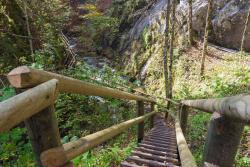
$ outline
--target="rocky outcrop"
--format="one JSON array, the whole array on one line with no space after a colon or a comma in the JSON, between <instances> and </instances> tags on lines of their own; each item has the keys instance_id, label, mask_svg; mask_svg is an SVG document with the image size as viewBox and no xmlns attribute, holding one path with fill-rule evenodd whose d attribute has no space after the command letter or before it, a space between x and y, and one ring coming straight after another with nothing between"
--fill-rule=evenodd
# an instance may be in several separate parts
<instances>
[{"instance_id":1,"label":"rocky outcrop","mask_svg":"<svg viewBox=\"0 0 250 167\"><path fill-rule=\"evenodd\" d=\"M239 49L240 47L241 40L244 27L244 23L245 23L248 10L250 6L250 0L214 0L212 24L212 28L210 37L210 41L221 46L234 49ZM194 31L197 36L202 37L204 31L207 6L207 1L201 0L196 0L193 5L193 27ZM186 19L188 8L186 0L182 0L180 5L178 9L179 9L179 21L183 23ZM247 33L245 41L245 50L250 52L250 23L247 29Z\"/></svg>"},{"instance_id":2,"label":"rocky outcrop","mask_svg":"<svg viewBox=\"0 0 250 167\"><path fill-rule=\"evenodd\" d=\"M140 16L135 22L132 27L122 38L120 45L120 50L123 54L125 59L123 62L125 66L125 72L128 72L131 76L135 76L142 80L146 78L147 73L148 69L152 67L152 61L162 56L163 47L164 41L164 31L166 27L165 11L167 6L167 0L150 0L145 6L132 15L138 15Z\"/></svg>"}]
</instances>

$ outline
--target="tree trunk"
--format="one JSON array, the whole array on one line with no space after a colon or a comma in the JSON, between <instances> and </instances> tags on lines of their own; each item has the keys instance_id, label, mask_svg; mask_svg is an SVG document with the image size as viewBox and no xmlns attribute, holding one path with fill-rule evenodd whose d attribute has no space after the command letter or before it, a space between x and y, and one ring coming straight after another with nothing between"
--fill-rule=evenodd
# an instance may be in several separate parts
<instances>
[{"instance_id":1,"label":"tree trunk","mask_svg":"<svg viewBox=\"0 0 250 167\"><path fill-rule=\"evenodd\" d=\"M172 97L173 79L173 52L174 47L175 31L175 20L176 4L176 0L173 0L172 3L172 11L171 26L171 34L170 49L170 57L169 72L169 97L167 97L171 99Z\"/></svg>"},{"instance_id":2,"label":"tree trunk","mask_svg":"<svg viewBox=\"0 0 250 167\"><path fill-rule=\"evenodd\" d=\"M193 32L192 23L193 25L192 18L193 14L192 7L192 0L189 0L189 4L188 17L188 40L189 46L192 46L194 42L193 39Z\"/></svg>"},{"instance_id":3,"label":"tree trunk","mask_svg":"<svg viewBox=\"0 0 250 167\"><path fill-rule=\"evenodd\" d=\"M171 7L170 2L170 0L167 0L167 3L168 7L167 5L166 16L166 22L165 37L165 41L163 60L163 70L164 74L165 84L166 97L168 98L169 96L168 85L169 87L168 82L168 55L169 43L168 45L169 39L169 20Z\"/></svg>"},{"instance_id":4,"label":"tree trunk","mask_svg":"<svg viewBox=\"0 0 250 167\"><path fill-rule=\"evenodd\" d=\"M29 19L27 8L27 5L24 1L24 8L25 18L26 24L27 32L29 39L28 37L29 42L31 55L33 55L34 52L33 45L32 37L30 28ZM33 61L34 63L34 59L33 57Z\"/></svg>"},{"instance_id":5,"label":"tree trunk","mask_svg":"<svg viewBox=\"0 0 250 167\"><path fill-rule=\"evenodd\" d=\"M204 37L203 45L202 56L201 66L200 75L202 77L204 76L205 62L205 60L207 52L208 41L209 31L209 27L212 15L212 10L213 0L208 0L208 6L206 19L206 23Z\"/></svg>"},{"instance_id":6,"label":"tree trunk","mask_svg":"<svg viewBox=\"0 0 250 167\"><path fill-rule=\"evenodd\" d=\"M250 13L250 9L249 7L248 14L246 20L244 29L242 37L241 45L240 52L241 50L241 55L243 55L244 47L245 38L246 34L249 21Z\"/></svg>"}]
</instances>

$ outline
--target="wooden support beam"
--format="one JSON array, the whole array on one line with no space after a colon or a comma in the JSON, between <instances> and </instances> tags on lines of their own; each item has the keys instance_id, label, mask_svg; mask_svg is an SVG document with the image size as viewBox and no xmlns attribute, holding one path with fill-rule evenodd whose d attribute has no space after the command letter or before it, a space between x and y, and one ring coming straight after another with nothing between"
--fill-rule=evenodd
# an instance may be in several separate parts
<instances>
[{"instance_id":1,"label":"wooden support beam","mask_svg":"<svg viewBox=\"0 0 250 167\"><path fill-rule=\"evenodd\" d=\"M186 133L187 126L188 116L188 106L184 105L182 105L180 113L180 124L182 131L185 136Z\"/></svg>"},{"instance_id":2,"label":"wooden support beam","mask_svg":"<svg viewBox=\"0 0 250 167\"><path fill-rule=\"evenodd\" d=\"M44 109L54 103L58 94L57 87L57 80L54 79L35 87L24 92L0 103L0 132L3 132L8 130L30 117Z\"/></svg>"},{"instance_id":3,"label":"wooden support beam","mask_svg":"<svg viewBox=\"0 0 250 167\"><path fill-rule=\"evenodd\" d=\"M153 128L154 124L154 117L153 115L150 119L150 127ZM151 109L150 107L152 113L153 112L154 112L155 107L155 103L150 103L151 105L150 104Z\"/></svg>"},{"instance_id":4,"label":"wooden support beam","mask_svg":"<svg viewBox=\"0 0 250 167\"><path fill-rule=\"evenodd\" d=\"M151 102L155 102L155 100L141 96L136 95L126 92L102 86L94 85L94 84L79 80L68 77L61 75L41 70L33 69L29 67L25 66L23 66L15 69L10 72L7 77L12 86L16 88L30 88L47 81L52 79L56 79L60 82L58 82L58 87L60 92L73 93L78 94L105 97L123 99L131 100L144 101Z\"/></svg>"},{"instance_id":5,"label":"wooden support beam","mask_svg":"<svg viewBox=\"0 0 250 167\"><path fill-rule=\"evenodd\" d=\"M54 103L55 99L51 102L53 103L42 110L43 111L39 110L37 111L41 111L24 120L32 146L33 151L36 159L37 166L42 167L43 167L42 163L40 159L40 155L43 151L56 147L61 146L60 137L57 121L54 109ZM16 91L20 96L24 92L28 92L34 90L34 88L29 90L23 89L16 89ZM57 80L54 79L45 83L46 87L50 81L56 88ZM42 98L40 99L36 99L35 104L40 101L42 100ZM48 98L48 96L45 92L45 98ZM41 88L41 84L40 86L37 86L37 88ZM31 105L26 103L27 107ZM27 98L32 98L31 96ZM43 83L42 86L44 85Z\"/></svg>"},{"instance_id":6,"label":"wooden support beam","mask_svg":"<svg viewBox=\"0 0 250 167\"><path fill-rule=\"evenodd\" d=\"M176 119L175 127L176 133L177 142L179 154L181 162L181 166L184 167L197 167L196 163L193 156L192 155L189 149L186 141L181 129L180 124L178 119Z\"/></svg>"},{"instance_id":7,"label":"wooden support beam","mask_svg":"<svg viewBox=\"0 0 250 167\"><path fill-rule=\"evenodd\" d=\"M61 146L60 139L59 131L56 117L54 111L54 106L52 105L37 114L26 120L25 121L25 125L28 131L29 138L30 138L34 154L37 162L37 166L42 167L43 167L42 163L40 159L40 156L42 152L52 148Z\"/></svg>"},{"instance_id":8,"label":"wooden support beam","mask_svg":"<svg viewBox=\"0 0 250 167\"><path fill-rule=\"evenodd\" d=\"M142 139L143 141L144 133L144 121L143 121L139 123L138 126L137 139L138 137L138 143L141 143ZM144 115L144 103L141 101L137 101L137 116L139 117Z\"/></svg>"},{"instance_id":9,"label":"wooden support beam","mask_svg":"<svg viewBox=\"0 0 250 167\"><path fill-rule=\"evenodd\" d=\"M203 160L203 164L211 164L216 165L222 167L232 167L234 163L234 161L241 138L244 127L244 124L242 123L237 122L230 118L222 115L218 113L214 113L212 116L210 123L204 151Z\"/></svg>"},{"instance_id":10,"label":"wooden support beam","mask_svg":"<svg viewBox=\"0 0 250 167\"><path fill-rule=\"evenodd\" d=\"M165 112L164 111L165 115L165 120L167 121L169 116L169 112L170 102L169 103L168 101L166 106L168 107L164 108Z\"/></svg>"},{"instance_id":11,"label":"wooden support beam","mask_svg":"<svg viewBox=\"0 0 250 167\"><path fill-rule=\"evenodd\" d=\"M56 117L54 111L54 104L50 104L52 105L46 107L46 108L32 116L24 120L26 128L27 128L28 135L31 142L33 151L36 159L37 166L42 167L43 167L42 163L40 159L40 155L43 151L56 147L61 146L60 139L59 131ZM15 89L18 94L23 92L27 90L24 89ZM37 101L41 100L42 99L37 99Z\"/></svg>"},{"instance_id":12,"label":"wooden support beam","mask_svg":"<svg viewBox=\"0 0 250 167\"><path fill-rule=\"evenodd\" d=\"M108 128L90 135L81 138L76 141L67 143L65 144L61 147L56 147L43 152L41 155L41 159L44 166L47 167L58 167L62 165L83 153L94 147L123 132L127 129L134 125L135 125L156 114L156 112L152 112L140 117L132 119L114 126Z\"/></svg>"},{"instance_id":13,"label":"wooden support beam","mask_svg":"<svg viewBox=\"0 0 250 167\"><path fill-rule=\"evenodd\" d=\"M192 100L188 100L182 101L182 103L188 106L204 111L211 113L217 112L228 117L234 118L240 120L240 121L244 121L249 124L250 122L250 95L238 95L240 96L235 96L217 99L210 99Z\"/></svg>"}]
</instances>

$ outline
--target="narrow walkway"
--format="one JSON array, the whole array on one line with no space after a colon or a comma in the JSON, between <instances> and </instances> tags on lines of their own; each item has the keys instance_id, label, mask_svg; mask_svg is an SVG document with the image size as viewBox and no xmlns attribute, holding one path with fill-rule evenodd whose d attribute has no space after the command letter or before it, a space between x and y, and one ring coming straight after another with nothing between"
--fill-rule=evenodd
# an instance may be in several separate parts
<instances>
[{"instance_id":1,"label":"narrow walkway","mask_svg":"<svg viewBox=\"0 0 250 167\"><path fill-rule=\"evenodd\" d=\"M176 136L175 129L171 127L168 127L165 122L163 117L159 115L156 115L154 119L154 126L152 130L144 137L144 139L132 153L132 155L128 157L125 161L121 163L120 167L138 167L142 166L149 167L175 167L180 166L180 162L178 158L178 153L177 149Z\"/></svg>"}]
</instances>

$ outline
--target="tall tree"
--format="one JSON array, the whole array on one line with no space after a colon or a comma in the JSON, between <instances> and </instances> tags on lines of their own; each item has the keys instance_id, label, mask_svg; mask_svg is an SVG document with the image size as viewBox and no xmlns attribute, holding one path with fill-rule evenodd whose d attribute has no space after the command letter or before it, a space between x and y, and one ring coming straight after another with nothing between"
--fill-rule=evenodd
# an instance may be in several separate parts
<instances>
[{"instance_id":1,"label":"tall tree","mask_svg":"<svg viewBox=\"0 0 250 167\"><path fill-rule=\"evenodd\" d=\"M165 39L163 55L163 69L165 84L166 98L170 97L169 96L169 92L168 89L169 91L168 76L168 57L169 41L169 20L170 16L171 6L170 0L167 0L167 4L166 17L166 22L165 35Z\"/></svg>"},{"instance_id":2,"label":"tall tree","mask_svg":"<svg viewBox=\"0 0 250 167\"><path fill-rule=\"evenodd\" d=\"M209 33L209 29L211 21L212 15L212 10L213 0L208 0L208 6L207 10L206 23L204 35L203 47L202 54L202 59L201 63L200 76L202 77L204 76L205 60L207 52L208 40Z\"/></svg>"},{"instance_id":3,"label":"tall tree","mask_svg":"<svg viewBox=\"0 0 250 167\"><path fill-rule=\"evenodd\" d=\"M250 13L250 7L248 10L248 13L245 24L242 36L241 45L240 52L241 50L241 56L243 53L244 49L244 45L246 34L249 21Z\"/></svg>"},{"instance_id":4,"label":"tall tree","mask_svg":"<svg viewBox=\"0 0 250 167\"><path fill-rule=\"evenodd\" d=\"M29 18L27 9L27 5L26 2L23 2L24 8L25 20L26 22L27 32L29 39L28 37L29 42L30 50L32 57L34 53L33 44L32 37L30 27ZM34 58L33 61L34 63Z\"/></svg>"},{"instance_id":5,"label":"tall tree","mask_svg":"<svg viewBox=\"0 0 250 167\"><path fill-rule=\"evenodd\" d=\"M192 7L192 1L194 0L188 0L189 5L188 16L188 40L189 46L192 46L194 42L193 39L193 32L192 23L193 25L192 18L193 14Z\"/></svg>"},{"instance_id":6,"label":"tall tree","mask_svg":"<svg viewBox=\"0 0 250 167\"><path fill-rule=\"evenodd\" d=\"M173 51L174 47L175 33L175 20L176 16L175 18L176 6L176 0L172 0L172 9L171 26L171 32L170 49L170 55L169 72L169 97L167 97L171 99L172 97L173 81Z\"/></svg>"}]
</instances>

